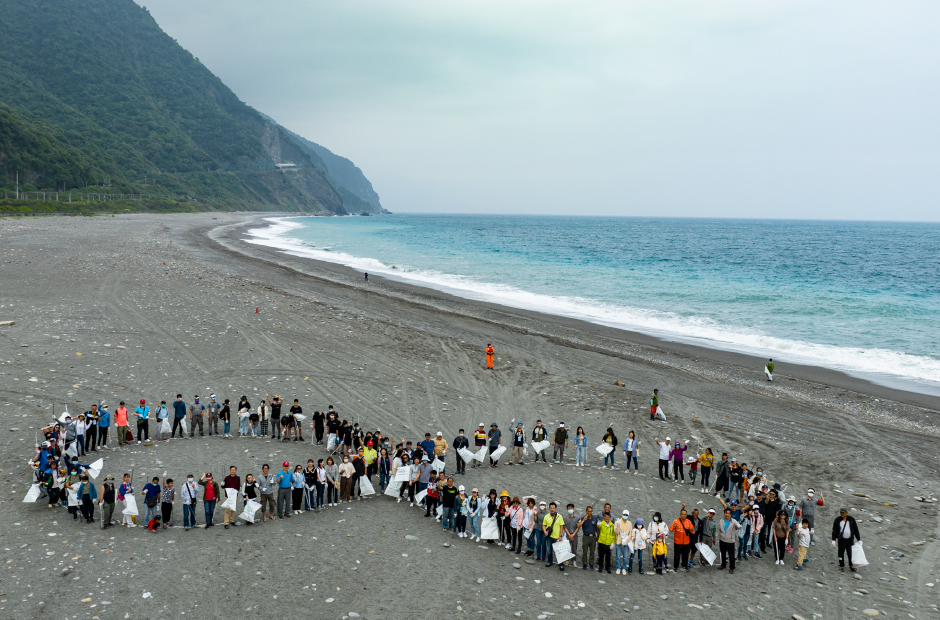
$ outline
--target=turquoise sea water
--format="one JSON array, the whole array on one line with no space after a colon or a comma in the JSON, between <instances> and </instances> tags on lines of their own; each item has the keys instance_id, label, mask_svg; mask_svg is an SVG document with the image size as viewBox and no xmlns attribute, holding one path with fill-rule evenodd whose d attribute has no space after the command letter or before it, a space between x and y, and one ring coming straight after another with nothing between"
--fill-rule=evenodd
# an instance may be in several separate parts
<instances>
[{"instance_id":1,"label":"turquoise sea water","mask_svg":"<svg viewBox=\"0 0 940 620\"><path fill-rule=\"evenodd\" d=\"M669 339L833 368L890 385L940 395L940 225L901 223L463 215L404 215L369 217L271 219L269 227L252 231L251 242L277 247L292 254L334 262L460 295L629 329Z\"/></svg>"}]
</instances>

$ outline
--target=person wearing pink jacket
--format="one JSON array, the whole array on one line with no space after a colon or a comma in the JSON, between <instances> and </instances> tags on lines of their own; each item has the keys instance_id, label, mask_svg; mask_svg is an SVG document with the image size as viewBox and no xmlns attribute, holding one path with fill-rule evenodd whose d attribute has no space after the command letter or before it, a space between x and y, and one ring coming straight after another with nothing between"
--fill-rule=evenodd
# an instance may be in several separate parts
<instances>
[{"instance_id":1,"label":"person wearing pink jacket","mask_svg":"<svg viewBox=\"0 0 940 620\"><path fill-rule=\"evenodd\" d=\"M676 440L674 447L670 453L670 459L673 463L673 480L678 483L680 479L684 482L684 453L688 448L688 439L683 446Z\"/></svg>"}]
</instances>

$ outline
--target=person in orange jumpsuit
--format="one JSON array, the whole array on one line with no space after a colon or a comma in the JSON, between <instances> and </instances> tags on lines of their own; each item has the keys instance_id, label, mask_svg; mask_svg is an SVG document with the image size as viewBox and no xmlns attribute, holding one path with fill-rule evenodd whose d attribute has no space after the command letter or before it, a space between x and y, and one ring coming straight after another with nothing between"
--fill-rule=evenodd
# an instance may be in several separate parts
<instances>
[{"instance_id":1,"label":"person in orange jumpsuit","mask_svg":"<svg viewBox=\"0 0 940 620\"><path fill-rule=\"evenodd\" d=\"M491 343L488 343L486 347L486 351L487 369L493 369L493 356L495 351Z\"/></svg>"}]
</instances>

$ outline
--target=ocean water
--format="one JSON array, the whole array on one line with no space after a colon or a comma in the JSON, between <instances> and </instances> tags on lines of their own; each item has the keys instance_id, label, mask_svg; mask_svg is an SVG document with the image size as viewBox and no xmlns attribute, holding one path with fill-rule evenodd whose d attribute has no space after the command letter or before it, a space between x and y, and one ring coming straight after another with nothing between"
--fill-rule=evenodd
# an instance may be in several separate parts
<instances>
[{"instance_id":1,"label":"ocean water","mask_svg":"<svg viewBox=\"0 0 940 620\"><path fill-rule=\"evenodd\" d=\"M250 242L275 247L291 254L343 264L360 270L442 290L463 297L572 317L679 341L838 369L882 384L940 395L940 224L803 221L405 214L375 217L314 218L271 218L269 226L251 231Z\"/></svg>"}]
</instances>

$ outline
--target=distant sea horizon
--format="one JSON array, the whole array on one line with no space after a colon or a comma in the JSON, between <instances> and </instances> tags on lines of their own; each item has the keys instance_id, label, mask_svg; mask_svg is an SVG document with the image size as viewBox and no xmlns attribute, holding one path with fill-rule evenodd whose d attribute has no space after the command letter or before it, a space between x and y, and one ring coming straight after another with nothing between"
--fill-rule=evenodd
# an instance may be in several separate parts
<instances>
[{"instance_id":1,"label":"distant sea horizon","mask_svg":"<svg viewBox=\"0 0 940 620\"><path fill-rule=\"evenodd\" d=\"M364 272L440 290L457 296L578 319L676 341L834 369L886 386L940 396L940 223L917 222L592 216L397 213L372 217L268 217L268 226L251 230L249 242L276 248L293 255L342 264Z\"/></svg>"}]
</instances>

